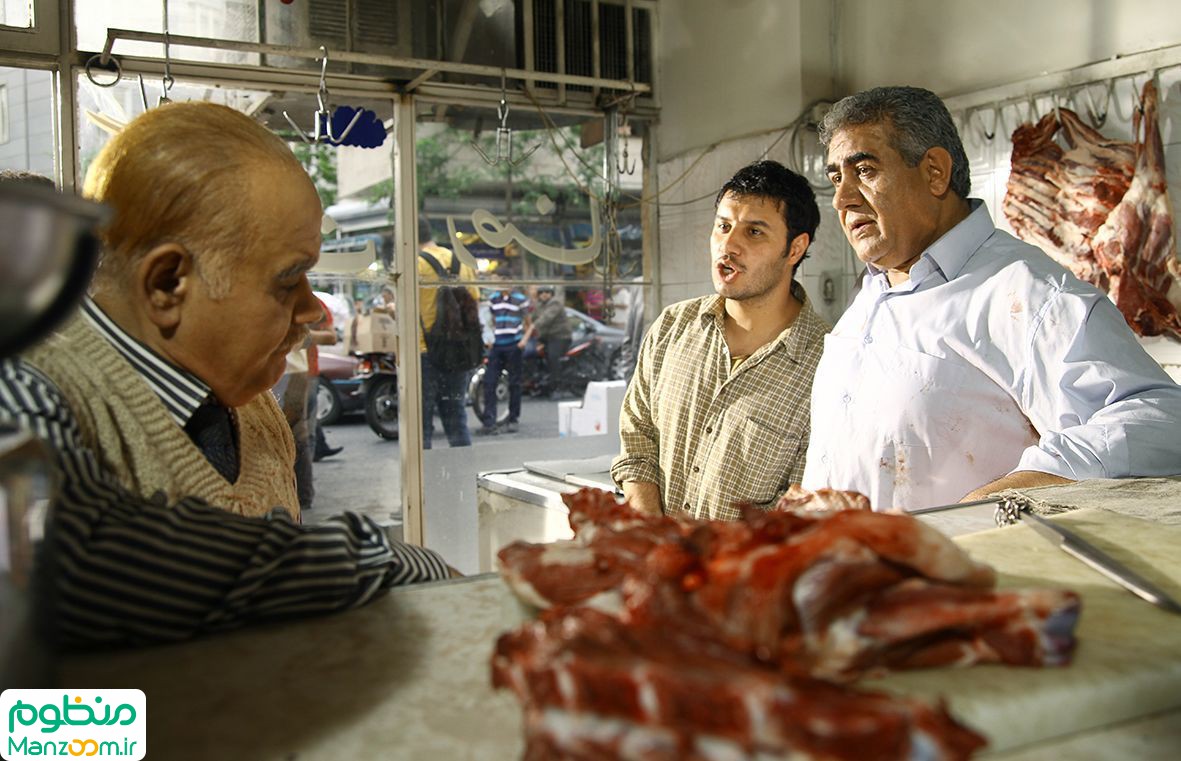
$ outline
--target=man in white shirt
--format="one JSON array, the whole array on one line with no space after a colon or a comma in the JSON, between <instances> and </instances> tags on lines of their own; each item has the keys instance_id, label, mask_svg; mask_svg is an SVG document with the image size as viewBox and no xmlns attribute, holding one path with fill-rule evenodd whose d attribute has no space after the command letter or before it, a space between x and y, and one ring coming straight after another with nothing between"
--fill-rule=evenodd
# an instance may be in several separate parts
<instances>
[{"instance_id":1,"label":"man in white shirt","mask_svg":"<svg viewBox=\"0 0 1181 761\"><path fill-rule=\"evenodd\" d=\"M996 229L982 201L969 198L969 165L952 119L937 95L914 87L887 87L866 91L839 101L821 125L828 175L835 188L833 203L847 237L866 269L860 293L827 338L813 387L811 437L803 486L852 489L867 494L876 509L911 509L978 498L1001 490L1107 477L1172 475L1181 471L1181 390L1141 348L1122 316L1102 293L1074 277L1036 248Z\"/></svg>"}]
</instances>

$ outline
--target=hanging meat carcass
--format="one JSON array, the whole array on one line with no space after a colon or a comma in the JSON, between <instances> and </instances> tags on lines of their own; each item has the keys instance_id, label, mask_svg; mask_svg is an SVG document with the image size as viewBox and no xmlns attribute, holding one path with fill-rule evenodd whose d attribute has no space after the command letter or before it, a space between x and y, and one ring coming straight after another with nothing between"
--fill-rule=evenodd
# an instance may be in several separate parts
<instances>
[{"instance_id":1,"label":"hanging meat carcass","mask_svg":"<svg viewBox=\"0 0 1181 761\"><path fill-rule=\"evenodd\" d=\"M1014 131L1010 176L1002 209L1018 237L1039 247L1080 278L1103 288L1106 283L1105 274L1093 255L1093 237L1126 192L1132 179L1135 156L1134 146L1126 142L1107 138L1085 124L1074 111L1063 108L1049 113L1035 124L1022 124ZM1055 141L1059 133L1069 148L1065 150Z\"/></svg>"},{"instance_id":2,"label":"hanging meat carcass","mask_svg":"<svg viewBox=\"0 0 1181 761\"><path fill-rule=\"evenodd\" d=\"M1162 142L1157 116L1158 97L1155 83L1151 79L1144 85L1140 108L1134 113L1134 131L1138 137L1135 173L1129 189L1094 236L1093 247L1095 259L1107 274L1109 295L1137 333L1148 336L1167 334L1181 337L1181 317L1177 314L1181 303L1181 270L1178 263L1171 206L1169 200Z\"/></svg>"},{"instance_id":3,"label":"hanging meat carcass","mask_svg":"<svg viewBox=\"0 0 1181 761\"><path fill-rule=\"evenodd\" d=\"M1079 277L1107 291L1133 329L1142 335L1181 334L1176 310L1181 306L1181 271L1176 258L1171 209L1167 195L1163 153L1156 115L1157 97L1154 83L1146 83L1133 127L1138 139L1134 144L1106 137L1084 124L1073 110L1058 108L1034 124L1021 124L1013 133L1012 169L1002 209L1017 235L1045 251ZM1067 148L1061 147L1056 139L1060 136Z\"/></svg>"}]
</instances>

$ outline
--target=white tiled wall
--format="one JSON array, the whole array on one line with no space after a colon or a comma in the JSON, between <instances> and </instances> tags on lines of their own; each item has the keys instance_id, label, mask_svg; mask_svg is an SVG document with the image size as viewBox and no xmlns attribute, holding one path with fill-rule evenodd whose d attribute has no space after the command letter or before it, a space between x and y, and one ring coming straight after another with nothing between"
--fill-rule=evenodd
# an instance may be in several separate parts
<instances>
[{"instance_id":1,"label":"white tiled wall","mask_svg":"<svg viewBox=\"0 0 1181 761\"><path fill-rule=\"evenodd\" d=\"M779 136L779 132L720 143L693 168L683 180L669 187L702 153L698 150L658 165L660 187L668 189L660 195L660 306L712 292L708 266L708 239L713 217L713 197L719 187L739 168L759 159ZM807 260L801 265L798 276L819 312L831 322L841 315L862 270L841 232L828 196L820 196L821 224ZM984 199L999 228L1011 229L1000 210L1009 174L1012 144L1009 138L1016 126L1030 117L1028 103L1004 107L993 140L984 139L978 126L960 123L961 114L955 114L972 168L972 196ZM1181 219L1181 66L1159 72L1161 98L1160 121L1175 223ZM1101 131L1106 135L1132 140L1131 115L1137 89L1145 80L1142 76L1117 80L1108 118ZM1173 341L1145 341L1146 348L1176 377L1181 379L1181 355ZM785 138L776 145L767 156L791 167L789 140ZM836 289L831 303L822 300L824 278L832 277ZM1054 107L1047 96L1034 102L1037 117ZM1086 108L1081 101L1075 109L1083 114ZM816 143L813 156L819 156L820 146Z\"/></svg>"}]
</instances>

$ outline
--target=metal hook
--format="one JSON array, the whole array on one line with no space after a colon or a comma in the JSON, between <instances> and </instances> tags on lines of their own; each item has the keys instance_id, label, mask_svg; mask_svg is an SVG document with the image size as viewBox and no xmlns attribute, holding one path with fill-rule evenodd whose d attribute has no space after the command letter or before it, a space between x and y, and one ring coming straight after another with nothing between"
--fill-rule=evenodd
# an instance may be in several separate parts
<instances>
[{"instance_id":1,"label":"metal hook","mask_svg":"<svg viewBox=\"0 0 1181 761\"><path fill-rule=\"evenodd\" d=\"M496 131L495 146L496 146L495 157L491 157L481 148L476 140L470 141L473 148L489 166L495 166L502 163L514 168L522 164L535 152L540 148L541 143L536 144L517 159L513 159L512 131L508 126L509 106L507 98L507 73L502 69L501 95L497 109L499 125Z\"/></svg>"},{"instance_id":2,"label":"metal hook","mask_svg":"<svg viewBox=\"0 0 1181 761\"><path fill-rule=\"evenodd\" d=\"M1094 128L1099 129L1105 124L1108 114L1109 107L1113 89L1113 83L1110 79L1103 83L1103 91L1104 95L1103 104L1101 113L1096 107L1090 83L1083 88L1086 93L1088 118Z\"/></svg>"},{"instance_id":3,"label":"metal hook","mask_svg":"<svg viewBox=\"0 0 1181 761\"><path fill-rule=\"evenodd\" d=\"M99 54L95 54L88 59L84 67L84 72L88 80L97 87L106 88L112 87L120 82L122 77L122 73L121 64L118 58L112 55L109 59L109 62L105 64L101 62ZM101 69L112 72L115 77L109 82L104 83L95 79L92 70L96 65Z\"/></svg>"},{"instance_id":4,"label":"metal hook","mask_svg":"<svg viewBox=\"0 0 1181 761\"><path fill-rule=\"evenodd\" d=\"M637 165L636 159L629 160L629 152L627 139L626 135L623 139L623 144L621 160L617 160L617 169L620 174L634 175Z\"/></svg>"},{"instance_id":5,"label":"metal hook","mask_svg":"<svg viewBox=\"0 0 1181 761\"><path fill-rule=\"evenodd\" d=\"M631 97L622 101L623 105L616 111L615 122L616 120L615 138L617 142L621 140L620 135L626 132L622 139L622 156L616 158L616 168L618 174L634 175L637 163L634 159L629 162L629 143L630 131L628 127L628 116L627 111L630 104L634 102L634 85Z\"/></svg>"},{"instance_id":6,"label":"metal hook","mask_svg":"<svg viewBox=\"0 0 1181 761\"><path fill-rule=\"evenodd\" d=\"M173 102L167 96L175 81L170 72L170 38L168 4L168 0L163 0L164 53L164 72L161 83L161 95L157 102L157 106Z\"/></svg>"},{"instance_id":7,"label":"metal hook","mask_svg":"<svg viewBox=\"0 0 1181 761\"><path fill-rule=\"evenodd\" d=\"M992 111L993 117L991 131L984 124L982 118L978 118L982 109L978 108L974 110L971 115L975 125L983 138L988 141L992 141L996 135L998 117L995 102L992 107Z\"/></svg>"},{"instance_id":8,"label":"metal hook","mask_svg":"<svg viewBox=\"0 0 1181 761\"><path fill-rule=\"evenodd\" d=\"M283 110L283 115L299 137L306 143L313 144L323 143L339 145L346 139L358 122L362 114L362 109L357 109L353 117L340 135L334 135L331 119L332 114L328 107L329 95L326 81L329 58L327 48L321 45L320 50L322 55L319 59L322 63L317 95L317 103L318 107L314 117L314 130L310 135L305 133L294 121L287 112Z\"/></svg>"},{"instance_id":9,"label":"metal hook","mask_svg":"<svg viewBox=\"0 0 1181 761\"><path fill-rule=\"evenodd\" d=\"M1132 87L1133 113L1143 115L1143 103L1142 94L1144 85L1138 85L1135 73L1129 77ZM1149 80L1155 75L1149 72Z\"/></svg>"},{"instance_id":10,"label":"metal hook","mask_svg":"<svg viewBox=\"0 0 1181 761\"><path fill-rule=\"evenodd\" d=\"M1033 94L1029 94L1026 101L1028 109L1028 123L1035 124L1040 121L1036 98Z\"/></svg>"},{"instance_id":11,"label":"metal hook","mask_svg":"<svg viewBox=\"0 0 1181 761\"><path fill-rule=\"evenodd\" d=\"M149 110L149 106L146 91L143 75L138 73L137 76L142 104L145 112Z\"/></svg>"}]
</instances>

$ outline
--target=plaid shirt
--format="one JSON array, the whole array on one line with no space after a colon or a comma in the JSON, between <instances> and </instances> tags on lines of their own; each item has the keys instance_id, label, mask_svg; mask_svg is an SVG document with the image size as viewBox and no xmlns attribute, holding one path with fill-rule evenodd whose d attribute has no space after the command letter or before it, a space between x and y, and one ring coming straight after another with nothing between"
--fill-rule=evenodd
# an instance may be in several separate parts
<instances>
[{"instance_id":1,"label":"plaid shirt","mask_svg":"<svg viewBox=\"0 0 1181 761\"><path fill-rule=\"evenodd\" d=\"M809 414L812 380L829 326L814 312L802 287L793 282L793 294L804 306L791 326L731 370L731 359L724 335L724 298L715 295L682 302L664 309L645 337L634 376L626 393L621 414L621 453L613 462L612 475L617 484L634 480L659 484L665 514L708 519L737 519L736 503L747 502L769 508L790 485L801 480L810 431Z\"/></svg>"}]
</instances>

